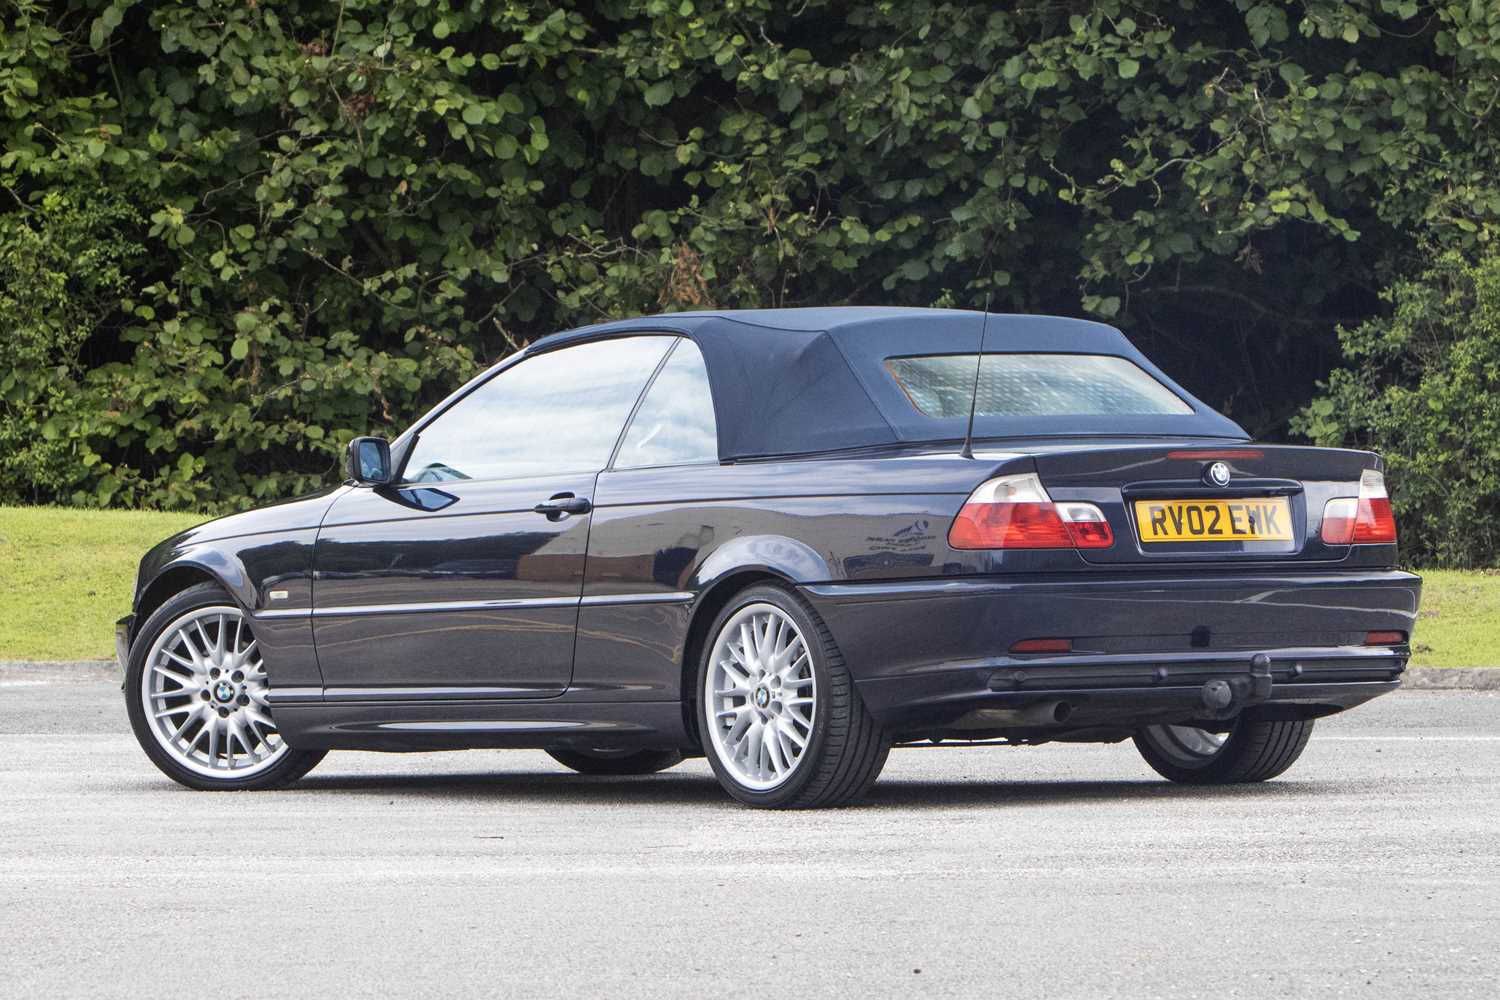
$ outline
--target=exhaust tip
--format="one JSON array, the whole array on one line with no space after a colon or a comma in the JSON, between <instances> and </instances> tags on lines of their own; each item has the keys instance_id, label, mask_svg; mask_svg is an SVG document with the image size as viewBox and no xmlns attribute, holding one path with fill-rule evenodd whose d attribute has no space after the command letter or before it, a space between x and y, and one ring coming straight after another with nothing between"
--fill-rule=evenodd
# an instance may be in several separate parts
<instances>
[{"instance_id":1,"label":"exhaust tip","mask_svg":"<svg viewBox=\"0 0 1500 1000\"><path fill-rule=\"evenodd\" d=\"M1054 707L1052 713L1054 722L1061 723L1066 722L1071 715L1073 710L1071 704L1064 701L1060 701Z\"/></svg>"}]
</instances>

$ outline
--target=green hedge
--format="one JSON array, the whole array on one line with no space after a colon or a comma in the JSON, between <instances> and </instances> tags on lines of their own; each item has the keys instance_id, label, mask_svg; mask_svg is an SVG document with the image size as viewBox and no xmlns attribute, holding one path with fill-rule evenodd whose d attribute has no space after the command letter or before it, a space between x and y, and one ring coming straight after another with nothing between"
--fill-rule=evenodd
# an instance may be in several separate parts
<instances>
[{"instance_id":1,"label":"green hedge","mask_svg":"<svg viewBox=\"0 0 1500 1000\"><path fill-rule=\"evenodd\" d=\"M1335 330L1383 313L1379 290L1422 271L1428 248L1475 255L1492 235L1500 207L1495 151L1500 9L1481 2L1189 0L1157 5L885 2L309 0L0 0L0 501L200 508L235 506L312 487L336 474L338 444L353 434L396 430L459 379L540 333L609 316L688 307L830 303L977 304L992 294L996 309L1090 314L1114 321L1195 390L1260 434L1279 435L1340 357Z\"/></svg>"},{"instance_id":2,"label":"green hedge","mask_svg":"<svg viewBox=\"0 0 1500 1000\"><path fill-rule=\"evenodd\" d=\"M1462 567L1493 565L1500 557L1500 252L1489 251L1475 264L1454 253L1442 255L1428 272L1396 284L1388 294L1393 312L1340 332L1350 367L1335 372L1322 393L1294 423L1297 429L1323 445L1355 444L1380 450L1387 460L1405 558L1420 564Z\"/></svg>"}]
</instances>

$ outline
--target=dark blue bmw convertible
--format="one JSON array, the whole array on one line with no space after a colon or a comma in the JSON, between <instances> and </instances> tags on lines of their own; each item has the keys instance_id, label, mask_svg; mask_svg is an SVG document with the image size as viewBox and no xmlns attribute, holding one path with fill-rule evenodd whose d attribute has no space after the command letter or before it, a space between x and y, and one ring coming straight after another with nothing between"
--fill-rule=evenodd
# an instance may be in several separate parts
<instances>
[{"instance_id":1,"label":"dark blue bmw convertible","mask_svg":"<svg viewBox=\"0 0 1500 1000\"><path fill-rule=\"evenodd\" d=\"M922 742L1017 744L1133 741L1151 767L1173 781L1210 784L1267 780L1292 766L1319 719L1397 688L1408 657L1420 579L1396 569L1396 533L1378 457L1364 452L1262 444L1182 389L1109 326L1072 319L916 309L832 308L677 314L602 324L546 337L464 385L393 442L364 437L350 443L348 481L323 493L212 521L162 542L146 556L117 639L131 724L147 754L169 776L196 789L264 789L300 778L330 749L402 751L498 747L541 747L566 767L592 774L648 774L702 753L729 794L751 806L808 807L848 804L870 789L891 748Z\"/></svg>"}]
</instances>

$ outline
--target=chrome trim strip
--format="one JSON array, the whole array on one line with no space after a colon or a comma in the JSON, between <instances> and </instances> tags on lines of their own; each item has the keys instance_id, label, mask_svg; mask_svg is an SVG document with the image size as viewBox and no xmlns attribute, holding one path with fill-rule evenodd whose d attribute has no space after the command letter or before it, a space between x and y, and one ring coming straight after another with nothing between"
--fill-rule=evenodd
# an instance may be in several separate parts
<instances>
[{"instance_id":1,"label":"chrome trim strip","mask_svg":"<svg viewBox=\"0 0 1500 1000\"><path fill-rule=\"evenodd\" d=\"M520 599L476 601L427 602L381 605L338 606L313 609L310 613L315 617L335 617L386 614L434 613L487 610L504 610L575 606L579 599L575 597Z\"/></svg>"},{"instance_id":2,"label":"chrome trim strip","mask_svg":"<svg viewBox=\"0 0 1500 1000\"><path fill-rule=\"evenodd\" d=\"M395 721L374 723L371 727L376 732L395 731L426 733L538 733L573 730L589 727L589 723L585 721L565 720L454 721L435 720L431 721ZM639 730L645 727L632 727Z\"/></svg>"},{"instance_id":3,"label":"chrome trim strip","mask_svg":"<svg viewBox=\"0 0 1500 1000\"><path fill-rule=\"evenodd\" d=\"M564 692L565 687L552 685L547 687L461 686L403 687L399 686L361 687L338 686L325 688L322 693L323 700L328 703L413 701L430 702L463 701L483 701L493 699L517 700L521 699L544 700L556 697Z\"/></svg>"},{"instance_id":4,"label":"chrome trim strip","mask_svg":"<svg viewBox=\"0 0 1500 1000\"><path fill-rule=\"evenodd\" d=\"M582 606L600 606L646 604L678 604L691 602L697 596L690 592L670 592L651 594L620 594L584 596L581 600Z\"/></svg>"},{"instance_id":5,"label":"chrome trim strip","mask_svg":"<svg viewBox=\"0 0 1500 1000\"><path fill-rule=\"evenodd\" d=\"M652 604L681 604L691 602L695 596L692 592L671 592L652 594L616 594L569 597L447 602L425 602L383 605L356 605L309 609L266 609L253 613L254 618L263 620L292 618L364 616L384 614L437 613L484 610L502 610L559 607Z\"/></svg>"},{"instance_id":6,"label":"chrome trim strip","mask_svg":"<svg viewBox=\"0 0 1500 1000\"><path fill-rule=\"evenodd\" d=\"M274 707L286 704L311 703L321 703L323 699L323 690L318 687L288 687L286 688L270 688L267 693L268 700Z\"/></svg>"}]
</instances>

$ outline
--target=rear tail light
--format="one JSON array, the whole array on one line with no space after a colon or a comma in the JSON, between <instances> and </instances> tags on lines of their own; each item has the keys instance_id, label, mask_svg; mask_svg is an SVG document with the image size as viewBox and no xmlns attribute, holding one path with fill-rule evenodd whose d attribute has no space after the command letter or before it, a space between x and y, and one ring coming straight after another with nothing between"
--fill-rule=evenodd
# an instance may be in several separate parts
<instances>
[{"instance_id":1,"label":"rear tail light","mask_svg":"<svg viewBox=\"0 0 1500 1000\"><path fill-rule=\"evenodd\" d=\"M1259 459L1264 457L1264 451L1252 449L1210 450L1196 449L1169 451L1167 455L1168 459L1212 460Z\"/></svg>"},{"instance_id":2,"label":"rear tail light","mask_svg":"<svg viewBox=\"0 0 1500 1000\"><path fill-rule=\"evenodd\" d=\"M1325 506L1321 532L1322 541L1334 545L1361 544L1387 544L1396 542L1396 527L1382 473L1375 470L1365 470L1361 477L1358 497L1330 499Z\"/></svg>"},{"instance_id":3,"label":"rear tail light","mask_svg":"<svg viewBox=\"0 0 1500 1000\"><path fill-rule=\"evenodd\" d=\"M1366 633L1364 644L1373 646L1384 645L1396 645L1406 642L1407 636L1404 631L1392 630L1388 631L1371 631Z\"/></svg>"},{"instance_id":4,"label":"rear tail light","mask_svg":"<svg viewBox=\"0 0 1500 1000\"><path fill-rule=\"evenodd\" d=\"M1026 639L1015 642L1009 648L1010 653L1067 653L1072 651L1071 639L1065 638L1057 639Z\"/></svg>"},{"instance_id":5,"label":"rear tail light","mask_svg":"<svg viewBox=\"0 0 1500 1000\"><path fill-rule=\"evenodd\" d=\"M1109 548L1113 543L1112 531L1101 510L1093 504L1077 502L1053 502L1035 473L994 478L982 484L969 496L949 530L949 545L956 549L996 549Z\"/></svg>"}]
</instances>

